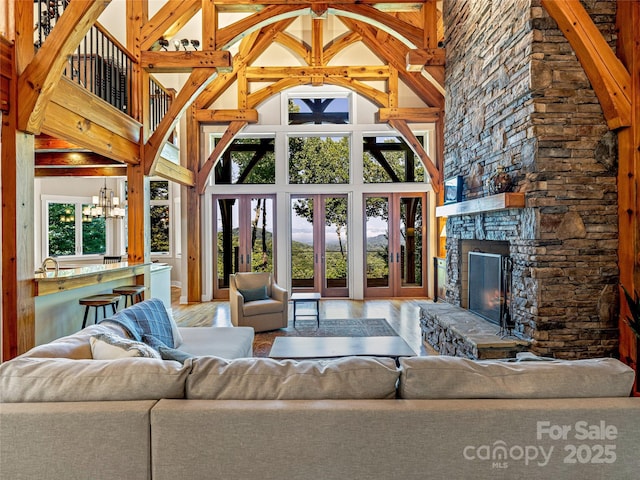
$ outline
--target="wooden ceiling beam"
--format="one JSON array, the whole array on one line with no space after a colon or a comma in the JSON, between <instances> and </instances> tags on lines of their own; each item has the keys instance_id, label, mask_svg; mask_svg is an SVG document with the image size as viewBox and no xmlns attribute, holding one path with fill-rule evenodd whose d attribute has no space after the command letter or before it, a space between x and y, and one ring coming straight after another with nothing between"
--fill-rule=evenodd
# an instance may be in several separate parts
<instances>
[{"instance_id":1,"label":"wooden ceiling beam","mask_svg":"<svg viewBox=\"0 0 640 480\"><path fill-rule=\"evenodd\" d=\"M196 178L195 173L188 169L167 159L160 157L157 163L153 174L188 187L194 187Z\"/></svg>"},{"instance_id":2,"label":"wooden ceiling beam","mask_svg":"<svg viewBox=\"0 0 640 480\"><path fill-rule=\"evenodd\" d=\"M106 7L111 0L70 2L60 17L46 40L18 78L18 90L20 94L18 101L17 119L18 129L22 131L35 134L40 133L44 117L45 110L62 76L67 60Z\"/></svg>"},{"instance_id":3,"label":"wooden ceiling beam","mask_svg":"<svg viewBox=\"0 0 640 480\"><path fill-rule=\"evenodd\" d=\"M95 153L87 151L54 151L38 152L36 149L35 156L35 167L59 167L63 166L76 167L93 167L119 165L123 165L122 163Z\"/></svg>"},{"instance_id":4,"label":"wooden ceiling beam","mask_svg":"<svg viewBox=\"0 0 640 480\"><path fill-rule=\"evenodd\" d=\"M224 152L228 146L233 140L238 133L248 123L240 121L229 122L229 126L217 143L214 149L207 159L201 167L197 175L197 180L196 185L197 191L200 195L204 194L206 188L206 184L210 173L216 161Z\"/></svg>"},{"instance_id":5,"label":"wooden ceiling beam","mask_svg":"<svg viewBox=\"0 0 640 480\"><path fill-rule=\"evenodd\" d=\"M326 63L330 62L339 52L343 50L349 46L358 42L362 40L361 35L355 32L349 31L351 32L346 32L325 46L324 59Z\"/></svg>"},{"instance_id":6,"label":"wooden ceiling beam","mask_svg":"<svg viewBox=\"0 0 640 480\"><path fill-rule=\"evenodd\" d=\"M433 107L444 108L444 96L442 92L431 83L419 72L407 72L403 61L409 48L398 40L363 23L347 18L343 18L342 21L349 29L358 33L362 36L363 43L377 56L384 61L398 70L399 78L424 101ZM377 36L384 35L383 41Z\"/></svg>"},{"instance_id":7,"label":"wooden ceiling beam","mask_svg":"<svg viewBox=\"0 0 640 480\"><path fill-rule=\"evenodd\" d=\"M370 5L360 4L336 4L332 3L331 13L367 23L382 30L397 39L402 40L404 44L407 40L411 45L413 49L422 45L423 41L423 33L422 29L407 23L388 13L383 12Z\"/></svg>"},{"instance_id":8,"label":"wooden ceiling beam","mask_svg":"<svg viewBox=\"0 0 640 480\"><path fill-rule=\"evenodd\" d=\"M270 81L299 76L304 77L322 76L327 77L341 77L372 81L379 80L384 80L390 76L389 67L385 66L328 67L320 65L321 66L291 67L246 67L246 76L249 81Z\"/></svg>"},{"instance_id":9,"label":"wooden ceiling beam","mask_svg":"<svg viewBox=\"0 0 640 480\"><path fill-rule=\"evenodd\" d=\"M296 19L292 18L288 18L263 28L260 32L249 35L246 43L241 43L240 52L233 57L233 71L229 73L221 73L204 91L198 98L196 105L197 109L203 109L207 108L228 88L233 84L237 77L237 72L255 60L273 41L276 36L290 25Z\"/></svg>"},{"instance_id":10,"label":"wooden ceiling beam","mask_svg":"<svg viewBox=\"0 0 640 480\"><path fill-rule=\"evenodd\" d=\"M218 51L209 50L205 51L140 51L140 66L150 73L189 73L195 68L216 68L230 70L232 65L230 52L226 51Z\"/></svg>"},{"instance_id":11,"label":"wooden ceiling beam","mask_svg":"<svg viewBox=\"0 0 640 480\"><path fill-rule=\"evenodd\" d=\"M442 190L443 180L442 174L438 169L425 150L421 142L417 138L405 120L390 120L389 124L403 136L407 143L411 146L413 150L421 159L430 177L433 190L436 194Z\"/></svg>"},{"instance_id":12,"label":"wooden ceiling beam","mask_svg":"<svg viewBox=\"0 0 640 480\"><path fill-rule=\"evenodd\" d=\"M304 13L308 13L311 10L307 7L303 8L299 5L286 4L269 6L252 15L242 19L228 26L218 30L216 37L216 49L222 50L227 48L235 43L249 32L268 24L270 24L283 19L297 17Z\"/></svg>"},{"instance_id":13,"label":"wooden ceiling beam","mask_svg":"<svg viewBox=\"0 0 640 480\"><path fill-rule=\"evenodd\" d=\"M631 76L620 60L608 44L579 0L542 0L542 4L549 14L556 22L574 50L578 59L583 67L599 100L610 130L631 125Z\"/></svg>"},{"instance_id":14,"label":"wooden ceiling beam","mask_svg":"<svg viewBox=\"0 0 640 480\"><path fill-rule=\"evenodd\" d=\"M226 124L235 121L239 121L249 123L258 123L258 111L254 109L203 109L196 111L196 120L201 124Z\"/></svg>"},{"instance_id":15,"label":"wooden ceiling beam","mask_svg":"<svg viewBox=\"0 0 640 480\"><path fill-rule=\"evenodd\" d=\"M111 167L38 167L37 165L34 171L36 177L122 177L127 175L127 166Z\"/></svg>"},{"instance_id":16,"label":"wooden ceiling beam","mask_svg":"<svg viewBox=\"0 0 640 480\"><path fill-rule=\"evenodd\" d=\"M195 100L206 87L210 83L216 78L216 69L200 68L193 71L176 97L171 104L168 110L154 132L144 145L144 165L145 175L149 175L153 172L159 158L163 145L167 140L178 124L183 113Z\"/></svg>"},{"instance_id":17,"label":"wooden ceiling beam","mask_svg":"<svg viewBox=\"0 0 640 480\"><path fill-rule=\"evenodd\" d=\"M391 120L404 120L409 123L434 123L443 118L443 113L441 109L433 107L427 108L381 108L378 113L378 121L383 123L389 122Z\"/></svg>"},{"instance_id":18,"label":"wooden ceiling beam","mask_svg":"<svg viewBox=\"0 0 640 480\"><path fill-rule=\"evenodd\" d=\"M421 71L424 66L445 66L445 49L439 48L434 48L432 49L413 49L408 51L406 57L406 71L417 72Z\"/></svg>"},{"instance_id":19,"label":"wooden ceiling beam","mask_svg":"<svg viewBox=\"0 0 640 480\"><path fill-rule=\"evenodd\" d=\"M142 26L140 48L143 51L159 48L156 43L162 37L169 39L178 33L185 25L201 8L201 0L168 0L149 21Z\"/></svg>"},{"instance_id":20,"label":"wooden ceiling beam","mask_svg":"<svg viewBox=\"0 0 640 480\"><path fill-rule=\"evenodd\" d=\"M311 54L311 48L304 42L285 32L278 32L273 40L300 57L304 62L305 64L310 65L312 61Z\"/></svg>"}]
</instances>

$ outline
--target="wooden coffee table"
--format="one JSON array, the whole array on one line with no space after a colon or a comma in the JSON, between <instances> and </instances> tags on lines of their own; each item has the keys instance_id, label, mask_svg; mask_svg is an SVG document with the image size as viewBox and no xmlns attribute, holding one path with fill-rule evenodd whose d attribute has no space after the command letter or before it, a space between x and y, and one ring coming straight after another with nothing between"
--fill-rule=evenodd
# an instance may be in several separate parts
<instances>
[{"instance_id":1,"label":"wooden coffee table","mask_svg":"<svg viewBox=\"0 0 640 480\"><path fill-rule=\"evenodd\" d=\"M368 336L366 337L276 337L268 357L279 359L294 359L327 358L349 356L380 356L396 358L406 356L415 356L416 354L401 336Z\"/></svg>"}]
</instances>

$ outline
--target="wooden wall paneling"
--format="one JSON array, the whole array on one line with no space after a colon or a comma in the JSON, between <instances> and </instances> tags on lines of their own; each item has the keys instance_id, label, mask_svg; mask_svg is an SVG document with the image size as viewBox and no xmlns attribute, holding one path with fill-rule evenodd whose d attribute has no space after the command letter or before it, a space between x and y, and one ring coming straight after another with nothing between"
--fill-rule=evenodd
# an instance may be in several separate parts
<instances>
[{"instance_id":1,"label":"wooden wall paneling","mask_svg":"<svg viewBox=\"0 0 640 480\"><path fill-rule=\"evenodd\" d=\"M6 39L4 37L0 37L0 111L7 113L10 111L11 94L10 89L15 76L14 71L14 49L12 44Z\"/></svg>"},{"instance_id":2,"label":"wooden wall paneling","mask_svg":"<svg viewBox=\"0 0 640 480\"><path fill-rule=\"evenodd\" d=\"M201 241L201 204L203 197L198 184L194 187L186 187L181 190L186 193L186 204L187 218L186 222L187 240L186 244L187 250L187 302L202 302L202 279L201 252L202 248ZM196 105L191 105L186 120L186 138L187 149L186 156L187 162L186 167L190 170L196 172L200 169L201 145L202 141L200 127L196 118Z\"/></svg>"}]
</instances>

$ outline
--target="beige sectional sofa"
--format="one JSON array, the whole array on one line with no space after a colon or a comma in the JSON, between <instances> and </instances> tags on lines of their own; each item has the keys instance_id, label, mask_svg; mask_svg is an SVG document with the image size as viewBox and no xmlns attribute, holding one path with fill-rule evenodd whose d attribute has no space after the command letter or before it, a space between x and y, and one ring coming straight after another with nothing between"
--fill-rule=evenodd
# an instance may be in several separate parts
<instances>
[{"instance_id":1,"label":"beige sectional sofa","mask_svg":"<svg viewBox=\"0 0 640 480\"><path fill-rule=\"evenodd\" d=\"M119 479L323 480L456 479L634 479L640 475L640 399L629 397L635 372L614 358L572 361L476 361L451 357L418 357L399 359L364 357L301 361L246 358L225 359L206 355L178 361L147 358L91 359L90 338L98 333L118 331L116 325L102 324L35 349L0 366L0 479Z\"/></svg>"}]
</instances>

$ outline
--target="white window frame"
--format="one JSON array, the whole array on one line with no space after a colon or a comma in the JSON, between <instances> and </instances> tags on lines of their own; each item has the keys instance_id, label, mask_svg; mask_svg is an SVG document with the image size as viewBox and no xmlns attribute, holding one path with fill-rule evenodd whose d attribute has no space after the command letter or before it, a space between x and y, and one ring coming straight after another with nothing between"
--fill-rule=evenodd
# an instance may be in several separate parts
<instances>
[{"instance_id":1,"label":"white window frame","mask_svg":"<svg viewBox=\"0 0 640 480\"><path fill-rule=\"evenodd\" d=\"M92 204L92 198L81 196L41 195L41 201L42 223L41 250L43 259L49 256L49 204L54 203L75 205L75 253L71 255L61 255L56 258L65 259L74 259L74 258L86 260L101 259L104 254L90 254L86 255L82 254L82 209L83 205ZM108 221L105 228L105 252L110 251L111 243L109 232L108 234L109 226Z\"/></svg>"},{"instance_id":2,"label":"white window frame","mask_svg":"<svg viewBox=\"0 0 640 480\"><path fill-rule=\"evenodd\" d=\"M152 200L150 197L149 204L149 218L151 218L151 209L155 206L167 206L169 211L168 234L169 250L166 252L159 252L151 251L149 256L156 257L173 257L174 241L172 233L175 221L174 219L173 196L172 186L170 181L160 177L151 177L150 182L167 182L168 200ZM151 225L149 227L151 230Z\"/></svg>"}]
</instances>

